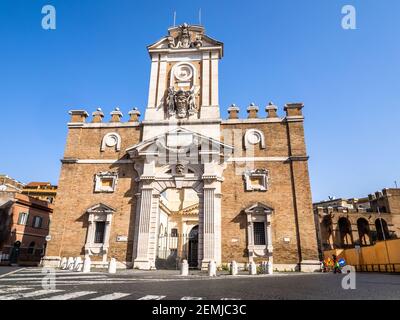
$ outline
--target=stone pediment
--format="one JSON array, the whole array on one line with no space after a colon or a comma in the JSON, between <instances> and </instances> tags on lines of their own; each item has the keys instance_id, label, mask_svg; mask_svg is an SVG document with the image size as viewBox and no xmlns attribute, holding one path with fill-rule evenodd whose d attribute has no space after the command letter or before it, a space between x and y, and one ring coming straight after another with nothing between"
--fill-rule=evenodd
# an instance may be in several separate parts
<instances>
[{"instance_id":1,"label":"stone pediment","mask_svg":"<svg viewBox=\"0 0 400 320\"><path fill-rule=\"evenodd\" d=\"M109 206L102 203L99 203L87 209L86 212L91 213L114 213L116 210L113 208Z\"/></svg>"},{"instance_id":2,"label":"stone pediment","mask_svg":"<svg viewBox=\"0 0 400 320\"><path fill-rule=\"evenodd\" d=\"M252 214L271 213L275 210L274 209L260 202L258 202L245 209L244 212L247 214Z\"/></svg>"},{"instance_id":3,"label":"stone pediment","mask_svg":"<svg viewBox=\"0 0 400 320\"><path fill-rule=\"evenodd\" d=\"M184 128L177 128L163 134L153 137L127 149L127 153L133 158L150 155L155 156L161 156L167 153L171 154L183 154L195 151L196 155L203 154L211 154L228 157L232 154L234 147L219 141Z\"/></svg>"},{"instance_id":4,"label":"stone pediment","mask_svg":"<svg viewBox=\"0 0 400 320\"><path fill-rule=\"evenodd\" d=\"M189 25L185 23L179 26L172 27L168 29L168 35L162 38L156 42L152 44L147 47L149 52L171 51L171 52L179 50L201 50L213 48L218 48L220 52L220 58L223 54L223 43L212 38L206 35L204 27L196 25Z\"/></svg>"}]
</instances>

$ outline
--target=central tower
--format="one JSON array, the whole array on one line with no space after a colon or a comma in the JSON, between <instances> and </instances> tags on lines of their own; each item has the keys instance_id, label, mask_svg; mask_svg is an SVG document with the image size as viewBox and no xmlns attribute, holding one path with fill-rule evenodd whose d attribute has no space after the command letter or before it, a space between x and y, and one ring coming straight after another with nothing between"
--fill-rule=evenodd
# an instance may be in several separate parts
<instances>
[{"instance_id":1,"label":"central tower","mask_svg":"<svg viewBox=\"0 0 400 320\"><path fill-rule=\"evenodd\" d=\"M143 125L144 125L143 140L148 139L171 130L176 126L185 128L201 134L205 134L219 140L220 130L219 125L221 121L219 109L218 90L218 64L223 55L223 44L207 36L203 27L195 25L189 25L185 23L179 26L168 28L168 35L147 48L151 58L151 69L148 102Z\"/></svg>"}]
</instances>

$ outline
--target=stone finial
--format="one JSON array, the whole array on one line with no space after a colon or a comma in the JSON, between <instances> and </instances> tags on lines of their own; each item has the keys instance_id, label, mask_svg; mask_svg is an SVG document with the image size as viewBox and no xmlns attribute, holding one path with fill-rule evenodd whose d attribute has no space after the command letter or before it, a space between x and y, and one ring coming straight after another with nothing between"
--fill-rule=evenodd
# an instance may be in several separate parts
<instances>
[{"instance_id":1,"label":"stone finial","mask_svg":"<svg viewBox=\"0 0 400 320\"><path fill-rule=\"evenodd\" d=\"M234 104L232 104L228 109L229 119L237 119L239 118L239 114L240 108L238 107Z\"/></svg>"},{"instance_id":2,"label":"stone finial","mask_svg":"<svg viewBox=\"0 0 400 320\"><path fill-rule=\"evenodd\" d=\"M112 117L110 122L121 122L121 119L123 115L118 106L117 108L116 106L115 110L110 113L111 117Z\"/></svg>"},{"instance_id":3,"label":"stone finial","mask_svg":"<svg viewBox=\"0 0 400 320\"><path fill-rule=\"evenodd\" d=\"M304 106L304 104L302 103L289 103L284 106L284 111L286 112L286 116L289 117L295 117L302 116L302 109Z\"/></svg>"},{"instance_id":4,"label":"stone finial","mask_svg":"<svg viewBox=\"0 0 400 320\"><path fill-rule=\"evenodd\" d=\"M95 112L92 113L93 119L92 118L92 123L101 123L103 118L104 118L104 113L103 113L101 108L97 108Z\"/></svg>"},{"instance_id":5,"label":"stone finial","mask_svg":"<svg viewBox=\"0 0 400 320\"><path fill-rule=\"evenodd\" d=\"M258 106L257 106L253 103L251 103L247 108L248 116L249 120L251 118L258 118L258 113L259 109Z\"/></svg>"},{"instance_id":6,"label":"stone finial","mask_svg":"<svg viewBox=\"0 0 400 320\"><path fill-rule=\"evenodd\" d=\"M279 117L277 115L277 109L276 105L273 104L273 102L269 102L269 103L265 108L265 109L267 113L267 118L275 118Z\"/></svg>"},{"instance_id":7,"label":"stone finial","mask_svg":"<svg viewBox=\"0 0 400 320\"><path fill-rule=\"evenodd\" d=\"M138 122L139 120L139 118L141 114L137 107L134 108L128 113L130 117L129 122Z\"/></svg>"},{"instance_id":8,"label":"stone finial","mask_svg":"<svg viewBox=\"0 0 400 320\"><path fill-rule=\"evenodd\" d=\"M84 123L86 122L86 118L90 115L84 110L72 110L68 112L71 116L71 122L74 123Z\"/></svg>"}]
</instances>

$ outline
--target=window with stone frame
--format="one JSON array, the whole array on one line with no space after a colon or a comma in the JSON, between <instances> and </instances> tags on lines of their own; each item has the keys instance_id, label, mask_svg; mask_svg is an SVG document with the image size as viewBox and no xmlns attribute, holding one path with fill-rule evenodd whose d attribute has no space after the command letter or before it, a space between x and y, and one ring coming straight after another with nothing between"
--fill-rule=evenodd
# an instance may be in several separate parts
<instances>
[{"instance_id":1,"label":"window with stone frame","mask_svg":"<svg viewBox=\"0 0 400 320\"><path fill-rule=\"evenodd\" d=\"M88 225L87 236L85 246L85 254L90 256L91 255L98 255L103 256L103 260L107 258L111 229L112 217L116 210L102 203L100 203L95 205L87 210L88 218Z\"/></svg>"},{"instance_id":2,"label":"window with stone frame","mask_svg":"<svg viewBox=\"0 0 400 320\"><path fill-rule=\"evenodd\" d=\"M273 209L259 202L244 210L246 214L247 218L247 228L248 240L247 247L250 259L251 258L256 256L261 257L271 257L272 252L273 248L272 243L271 218Z\"/></svg>"},{"instance_id":3,"label":"window with stone frame","mask_svg":"<svg viewBox=\"0 0 400 320\"><path fill-rule=\"evenodd\" d=\"M110 193L115 192L118 179L118 174L115 172L100 172L95 175L95 192L101 192Z\"/></svg>"},{"instance_id":4,"label":"window with stone frame","mask_svg":"<svg viewBox=\"0 0 400 320\"><path fill-rule=\"evenodd\" d=\"M268 170L264 169L257 169L253 170L248 170L244 172L244 176L245 186L246 191L267 191L268 189L268 178L269 173Z\"/></svg>"},{"instance_id":5,"label":"window with stone frame","mask_svg":"<svg viewBox=\"0 0 400 320\"><path fill-rule=\"evenodd\" d=\"M29 213L24 212L20 212L22 213L19 213L18 222L19 225L26 225L28 221L29 215Z\"/></svg>"}]
</instances>

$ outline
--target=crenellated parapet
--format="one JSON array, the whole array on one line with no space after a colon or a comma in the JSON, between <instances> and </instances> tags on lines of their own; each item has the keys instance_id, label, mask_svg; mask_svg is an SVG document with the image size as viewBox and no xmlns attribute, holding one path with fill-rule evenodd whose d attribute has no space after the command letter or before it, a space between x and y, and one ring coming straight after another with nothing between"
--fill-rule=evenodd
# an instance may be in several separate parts
<instances>
[{"instance_id":1,"label":"crenellated parapet","mask_svg":"<svg viewBox=\"0 0 400 320\"><path fill-rule=\"evenodd\" d=\"M105 120L105 115L102 109L98 107L92 114L92 118L88 122L89 114L86 110L72 110L68 112L71 116L69 124L68 123L69 127L79 127L86 126L84 127L120 126L136 126L140 125L140 111L135 107L128 112L129 118L124 122L124 115L118 106L114 110L109 113L110 117Z\"/></svg>"},{"instance_id":2,"label":"crenellated parapet","mask_svg":"<svg viewBox=\"0 0 400 320\"><path fill-rule=\"evenodd\" d=\"M284 105L283 110L285 113L285 117L279 117L278 112L278 108L273 102L269 102L265 107L265 115L259 115L259 107L255 103L251 103L246 109L247 113L247 118L240 118L240 107L234 104L233 104L227 109L228 113L228 117L227 121L234 120L246 121L247 120L252 121L255 119L262 119L272 121L280 120L297 121L303 121L303 116L302 109L305 105L302 103L288 103Z\"/></svg>"}]
</instances>

